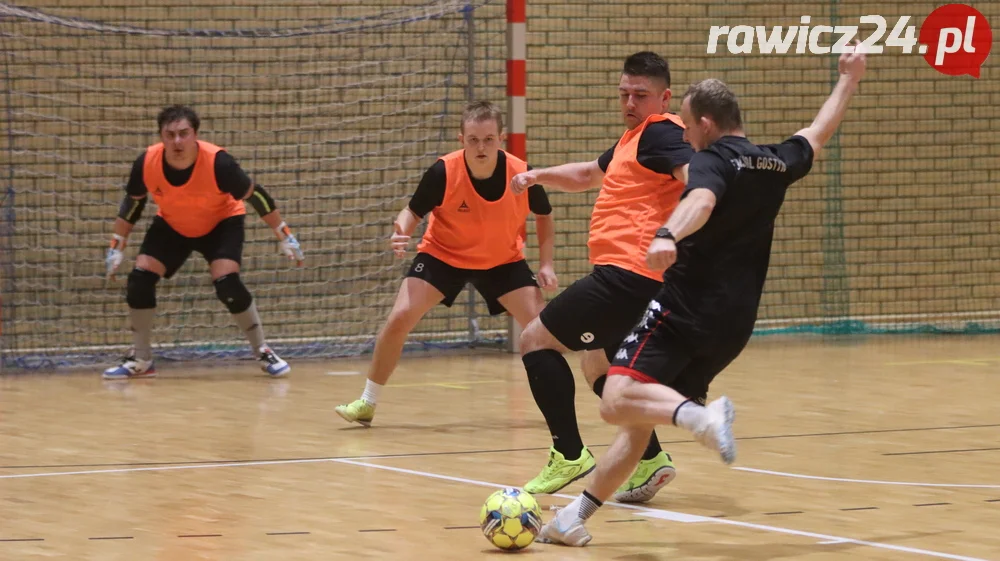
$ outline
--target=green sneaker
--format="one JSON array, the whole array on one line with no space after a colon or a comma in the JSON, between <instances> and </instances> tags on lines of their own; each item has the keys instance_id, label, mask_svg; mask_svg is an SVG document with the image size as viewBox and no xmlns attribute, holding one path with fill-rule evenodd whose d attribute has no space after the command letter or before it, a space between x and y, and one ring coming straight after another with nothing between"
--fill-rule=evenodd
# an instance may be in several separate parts
<instances>
[{"instance_id":1,"label":"green sneaker","mask_svg":"<svg viewBox=\"0 0 1000 561\"><path fill-rule=\"evenodd\" d=\"M564 456L552 447L550 451L550 458L548 463L541 473L524 486L525 491L532 494L548 494L557 492L571 483L585 476L595 469L596 461L588 449L584 446L579 459L572 461L566 460Z\"/></svg>"},{"instance_id":2,"label":"green sneaker","mask_svg":"<svg viewBox=\"0 0 1000 561\"><path fill-rule=\"evenodd\" d=\"M662 451L651 460L641 460L631 477L614 493L614 499L619 502L626 503L641 503L650 501L659 490L671 482L676 477L676 469L669 454Z\"/></svg>"},{"instance_id":3,"label":"green sneaker","mask_svg":"<svg viewBox=\"0 0 1000 561\"><path fill-rule=\"evenodd\" d=\"M366 427L370 427L375 411L375 406L362 399L359 399L347 405L340 405L335 408L335 412L345 420L349 422L356 422Z\"/></svg>"}]
</instances>

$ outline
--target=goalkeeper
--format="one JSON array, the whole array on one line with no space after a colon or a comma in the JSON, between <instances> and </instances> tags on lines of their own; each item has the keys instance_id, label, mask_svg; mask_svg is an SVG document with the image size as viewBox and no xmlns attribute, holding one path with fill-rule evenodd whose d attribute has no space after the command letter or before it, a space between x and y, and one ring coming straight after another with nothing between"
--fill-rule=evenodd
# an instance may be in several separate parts
<instances>
[{"instance_id":1,"label":"goalkeeper","mask_svg":"<svg viewBox=\"0 0 1000 561\"><path fill-rule=\"evenodd\" d=\"M151 346L151 334L156 302L156 285L161 277L170 279L195 250L208 262L217 296L232 314L236 323L247 338L264 371L274 377L286 375L291 368L266 345L256 306L250 293L240 279L240 268L244 237L245 199L249 201L278 237L280 250L301 267L304 259L299 243L282 220L273 200L260 185L254 185L232 156L219 147L197 139L200 120L195 111L187 106L176 105L163 109L157 117L161 142L149 147L134 163L114 229L113 238L106 257L107 276L112 279L123 260L127 238L146 205L149 193L159 209L144 237L134 268L128 276L126 294L134 347L119 365L105 370L103 377L107 379L129 379L155 376Z\"/></svg>"}]
</instances>

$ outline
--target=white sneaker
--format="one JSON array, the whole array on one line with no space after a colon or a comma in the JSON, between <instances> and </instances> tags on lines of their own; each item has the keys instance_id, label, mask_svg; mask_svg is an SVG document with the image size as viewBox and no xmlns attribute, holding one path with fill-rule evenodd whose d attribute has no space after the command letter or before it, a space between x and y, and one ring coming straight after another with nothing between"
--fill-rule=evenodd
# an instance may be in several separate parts
<instances>
[{"instance_id":1,"label":"white sneaker","mask_svg":"<svg viewBox=\"0 0 1000 561\"><path fill-rule=\"evenodd\" d=\"M281 377L290 372L290 366L267 346L262 346L259 350L260 355L259 360L262 370L273 377Z\"/></svg>"},{"instance_id":2,"label":"white sneaker","mask_svg":"<svg viewBox=\"0 0 1000 561\"><path fill-rule=\"evenodd\" d=\"M592 537L584 526L584 521L579 517L570 513L565 509L558 509L557 513L552 520L544 525L535 540L542 543L559 544L575 547L582 547L591 541Z\"/></svg>"},{"instance_id":3,"label":"white sneaker","mask_svg":"<svg viewBox=\"0 0 1000 561\"><path fill-rule=\"evenodd\" d=\"M736 445L732 430L732 426L735 416L735 409L733 404L725 395L705 406L708 417L707 421L699 431L694 432L695 439L708 448L719 452L722 461L727 464L731 464L735 461L736 453Z\"/></svg>"},{"instance_id":4,"label":"white sneaker","mask_svg":"<svg viewBox=\"0 0 1000 561\"><path fill-rule=\"evenodd\" d=\"M156 377L156 371L152 360L141 360L136 358L134 352L123 358L120 365L104 370L102 378L110 380L117 380Z\"/></svg>"}]
</instances>

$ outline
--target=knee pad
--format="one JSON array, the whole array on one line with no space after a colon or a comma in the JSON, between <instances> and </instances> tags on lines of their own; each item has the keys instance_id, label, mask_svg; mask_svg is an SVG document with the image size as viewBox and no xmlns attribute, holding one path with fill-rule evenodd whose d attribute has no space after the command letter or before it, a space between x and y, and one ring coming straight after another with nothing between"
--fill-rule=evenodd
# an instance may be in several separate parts
<instances>
[{"instance_id":1,"label":"knee pad","mask_svg":"<svg viewBox=\"0 0 1000 561\"><path fill-rule=\"evenodd\" d=\"M127 280L126 297L126 301L130 308L137 309L150 309L156 307L156 285L160 278L158 274L139 268L135 268L129 275Z\"/></svg>"},{"instance_id":2,"label":"knee pad","mask_svg":"<svg viewBox=\"0 0 1000 561\"><path fill-rule=\"evenodd\" d=\"M238 314L247 310L252 303L252 296L240 279L239 273L232 273L221 277L215 280L214 284L217 296L232 314Z\"/></svg>"}]
</instances>

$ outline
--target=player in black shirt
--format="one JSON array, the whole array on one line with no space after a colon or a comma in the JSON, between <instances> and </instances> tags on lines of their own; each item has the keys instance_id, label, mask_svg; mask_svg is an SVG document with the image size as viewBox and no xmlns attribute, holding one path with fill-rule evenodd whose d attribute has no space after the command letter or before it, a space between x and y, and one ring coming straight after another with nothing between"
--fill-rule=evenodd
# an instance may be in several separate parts
<instances>
[{"instance_id":1,"label":"player in black shirt","mask_svg":"<svg viewBox=\"0 0 1000 561\"><path fill-rule=\"evenodd\" d=\"M754 145L743 132L738 102L727 86L712 78L693 85L685 95L681 111L688 140L697 152L691 161L685 196L646 254L651 266L666 266L663 289L650 303L645 316L626 340L612 362L601 405L602 418L621 429L599 464L586 490L542 529L539 540L583 547L591 538L583 524L626 478L637 463L655 425L672 424L692 432L696 440L718 453L727 465L735 460L736 448L732 430L734 407L725 395L705 406L706 392L713 378L738 356L751 336L769 262L774 223L789 186L809 173L814 157L837 130L866 67L865 54L845 53L839 59L840 79L812 124L778 145Z\"/></svg>"},{"instance_id":2,"label":"player in black shirt","mask_svg":"<svg viewBox=\"0 0 1000 561\"><path fill-rule=\"evenodd\" d=\"M447 181L444 162L439 159L426 171L410 201L408 207L421 220L443 203ZM500 199L507 187L506 170L506 152L499 151L495 170L489 178L479 179L470 174L470 180L477 193L486 200L491 202ZM529 209L533 214L546 216L551 214L552 209L544 188L540 185L532 185L528 190Z\"/></svg>"}]
</instances>

